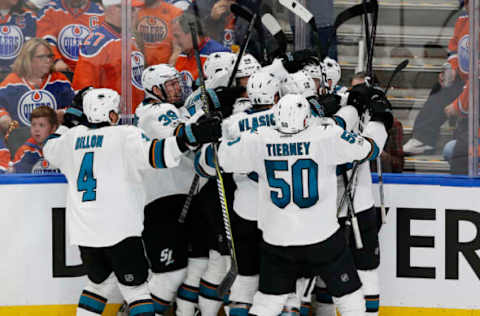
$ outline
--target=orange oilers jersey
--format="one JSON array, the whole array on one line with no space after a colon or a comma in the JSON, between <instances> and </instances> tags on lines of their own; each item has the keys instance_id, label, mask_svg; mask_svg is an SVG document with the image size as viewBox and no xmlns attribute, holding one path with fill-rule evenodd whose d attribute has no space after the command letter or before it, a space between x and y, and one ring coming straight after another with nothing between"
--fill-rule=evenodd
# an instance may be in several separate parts
<instances>
[{"instance_id":1,"label":"orange oilers jersey","mask_svg":"<svg viewBox=\"0 0 480 316\"><path fill-rule=\"evenodd\" d=\"M452 67L463 80L468 80L469 64L469 20L468 15L465 14L457 18L454 30L454 34L450 40L448 46L448 61Z\"/></svg>"},{"instance_id":2,"label":"orange oilers jersey","mask_svg":"<svg viewBox=\"0 0 480 316\"><path fill-rule=\"evenodd\" d=\"M167 63L172 53L173 42L173 38L170 31L172 20L182 14L182 10L168 3L161 1L158 7L146 8L142 8L138 13L137 33L144 44L144 53L147 65L154 65L163 63Z\"/></svg>"},{"instance_id":3,"label":"orange oilers jersey","mask_svg":"<svg viewBox=\"0 0 480 316\"><path fill-rule=\"evenodd\" d=\"M46 7L40 11L37 22L37 37L41 37L49 41L54 48L56 59L60 58L64 60L73 72L79 57L79 46L90 33L90 31L104 21L104 15L103 10L99 4L90 0L84 9L76 9L70 8L65 4L66 0L54 0Z\"/></svg>"},{"instance_id":4,"label":"orange oilers jersey","mask_svg":"<svg viewBox=\"0 0 480 316\"><path fill-rule=\"evenodd\" d=\"M197 79L198 75L198 69L195 57L193 50L187 54L184 53L180 54L175 64L175 68L182 74L186 82L191 86L193 82ZM207 37L199 44L199 49L200 57L203 70L203 65L208 56L213 53L218 52L230 52L230 49L222 45L214 40Z\"/></svg>"},{"instance_id":5,"label":"orange oilers jersey","mask_svg":"<svg viewBox=\"0 0 480 316\"><path fill-rule=\"evenodd\" d=\"M104 23L92 31L90 35L85 39L80 48L79 59L74 73L73 84L74 90L79 90L87 86L92 86L96 88L109 88L115 90L121 95L122 59L121 35L106 23ZM144 94L141 82L141 78L144 67L144 56L138 49L134 39L132 39L131 67L132 99L132 113L134 113L137 105L144 99Z\"/></svg>"},{"instance_id":6,"label":"orange oilers jersey","mask_svg":"<svg viewBox=\"0 0 480 316\"><path fill-rule=\"evenodd\" d=\"M9 165L11 155L9 150L5 145L3 137L0 137L0 174L7 172Z\"/></svg>"}]
</instances>

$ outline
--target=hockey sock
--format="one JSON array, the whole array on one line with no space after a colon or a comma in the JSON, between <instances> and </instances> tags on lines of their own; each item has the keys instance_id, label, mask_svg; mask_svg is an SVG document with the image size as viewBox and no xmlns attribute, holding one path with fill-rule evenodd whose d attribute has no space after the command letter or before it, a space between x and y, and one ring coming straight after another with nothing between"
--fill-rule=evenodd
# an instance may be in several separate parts
<instances>
[{"instance_id":1,"label":"hockey sock","mask_svg":"<svg viewBox=\"0 0 480 316\"><path fill-rule=\"evenodd\" d=\"M254 297L254 301L249 313L254 315L265 316L278 316L282 311L283 306L287 303L288 294L276 295L272 295L266 294L259 292L257 292Z\"/></svg>"},{"instance_id":2,"label":"hockey sock","mask_svg":"<svg viewBox=\"0 0 480 316\"><path fill-rule=\"evenodd\" d=\"M94 315L102 314L106 304L108 298L111 294L115 288L117 282L113 272L108 278L101 283L94 283L90 281L83 291L80 298L77 310L77 315L81 316Z\"/></svg>"},{"instance_id":3,"label":"hockey sock","mask_svg":"<svg viewBox=\"0 0 480 316\"><path fill-rule=\"evenodd\" d=\"M189 258L188 262L187 271L187 276L184 282L178 290L177 295L177 299L176 301L177 305L176 316L192 316L195 314L196 306L198 305L199 285L200 280L202 275L205 271L207 267L208 263L208 258Z\"/></svg>"},{"instance_id":4,"label":"hockey sock","mask_svg":"<svg viewBox=\"0 0 480 316\"><path fill-rule=\"evenodd\" d=\"M288 296L287 301L283 307L282 312L279 314L282 316L299 316L300 314L300 300L296 293L289 293Z\"/></svg>"},{"instance_id":5,"label":"hockey sock","mask_svg":"<svg viewBox=\"0 0 480 316\"><path fill-rule=\"evenodd\" d=\"M335 316L336 314L336 308L333 302L333 300L331 296L327 293L327 289L324 287L318 287L318 285L315 289L316 298L315 311L315 315L318 316Z\"/></svg>"},{"instance_id":6,"label":"hockey sock","mask_svg":"<svg viewBox=\"0 0 480 316\"><path fill-rule=\"evenodd\" d=\"M301 304L300 311L300 315L303 316L309 316L312 309L312 304L310 302L302 301Z\"/></svg>"},{"instance_id":7,"label":"hockey sock","mask_svg":"<svg viewBox=\"0 0 480 316\"><path fill-rule=\"evenodd\" d=\"M186 276L187 272L186 268L178 270L169 272L161 273L153 273L151 278L149 282L149 287L154 304L155 312L160 315L167 311L170 305L170 303L174 297L180 285L183 281Z\"/></svg>"},{"instance_id":8,"label":"hockey sock","mask_svg":"<svg viewBox=\"0 0 480 316\"><path fill-rule=\"evenodd\" d=\"M223 303L224 297L217 297L216 289L226 274L227 270L227 260L228 256L223 256L218 252L214 250L209 250L209 257L208 266L200 282L199 297L199 305L202 316L216 316Z\"/></svg>"},{"instance_id":9,"label":"hockey sock","mask_svg":"<svg viewBox=\"0 0 480 316\"><path fill-rule=\"evenodd\" d=\"M231 302L230 303L230 316L244 316L248 314L248 311L252 305L254 296L258 288L258 275L248 276L238 275L233 284L231 290L229 298Z\"/></svg>"},{"instance_id":10,"label":"hockey sock","mask_svg":"<svg viewBox=\"0 0 480 316\"><path fill-rule=\"evenodd\" d=\"M358 270L359 277L363 285L362 290L364 295L366 310L366 316L378 316L379 308L379 287L378 268L373 270Z\"/></svg>"},{"instance_id":11,"label":"hockey sock","mask_svg":"<svg viewBox=\"0 0 480 316\"><path fill-rule=\"evenodd\" d=\"M129 305L129 316L154 316L155 314L153 303L148 287L146 282L136 286L129 286L119 283L118 287L123 297Z\"/></svg>"},{"instance_id":12,"label":"hockey sock","mask_svg":"<svg viewBox=\"0 0 480 316\"><path fill-rule=\"evenodd\" d=\"M77 310L77 315L80 316L97 315L101 315L106 305L107 299L99 295L89 291L85 289L82 292L79 302Z\"/></svg>"},{"instance_id":13,"label":"hockey sock","mask_svg":"<svg viewBox=\"0 0 480 316\"><path fill-rule=\"evenodd\" d=\"M353 316L364 315L365 306L363 296L361 289L360 289L352 293L348 294L341 297L333 297L333 300L338 309L339 313L343 316Z\"/></svg>"}]
</instances>

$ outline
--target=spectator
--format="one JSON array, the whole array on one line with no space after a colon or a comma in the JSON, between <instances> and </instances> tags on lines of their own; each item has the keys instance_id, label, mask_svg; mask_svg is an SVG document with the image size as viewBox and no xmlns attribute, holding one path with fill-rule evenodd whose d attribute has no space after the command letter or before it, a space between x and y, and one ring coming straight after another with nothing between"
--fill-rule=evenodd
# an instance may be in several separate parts
<instances>
[{"instance_id":1,"label":"spectator","mask_svg":"<svg viewBox=\"0 0 480 316\"><path fill-rule=\"evenodd\" d=\"M19 54L23 46L25 41L35 36L36 30L36 23L32 13L26 11L21 8L21 0L2 0L0 3L0 27L2 31L0 33L0 83L11 71L11 66Z\"/></svg>"},{"instance_id":2,"label":"spectator","mask_svg":"<svg viewBox=\"0 0 480 316\"><path fill-rule=\"evenodd\" d=\"M32 111L31 118L31 125L30 130L31 136L17 151L13 160L13 163L16 173L29 173L33 171L36 173L39 172L44 173L48 170L52 170L49 166L48 161L44 160L42 151L44 140L57 129L58 125L56 113L53 109L47 106L40 106Z\"/></svg>"},{"instance_id":3,"label":"spectator","mask_svg":"<svg viewBox=\"0 0 480 316\"><path fill-rule=\"evenodd\" d=\"M147 0L144 8L141 8L138 13L138 23L136 27L137 33L143 44L143 50L147 66L168 63L174 64L177 57L180 52L178 46L174 47L172 34L171 29L171 24L173 19L181 15L183 11L175 6L163 0L158 1L154 0ZM174 48L177 50L174 52Z\"/></svg>"},{"instance_id":4,"label":"spectator","mask_svg":"<svg viewBox=\"0 0 480 316\"><path fill-rule=\"evenodd\" d=\"M61 73L52 71L54 55L51 47L46 40L38 38L34 38L25 43L18 57L12 67L13 72L6 77L4 81L0 84L0 104L10 115L12 120L18 121L20 126L30 126L30 116L33 110L42 105L46 105L55 110L64 108L70 105L74 95L74 92L68 79ZM57 111L60 116L64 111Z\"/></svg>"},{"instance_id":5,"label":"spectator","mask_svg":"<svg viewBox=\"0 0 480 316\"><path fill-rule=\"evenodd\" d=\"M3 136L0 136L0 174L6 173L9 172L9 166L10 162L11 154L8 148L6 147Z\"/></svg>"},{"instance_id":6,"label":"spectator","mask_svg":"<svg viewBox=\"0 0 480 316\"><path fill-rule=\"evenodd\" d=\"M55 55L54 70L64 72L74 72L79 56L79 45L91 34L91 30L102 23L104 19L104 15L103 10L100 5L89 0L51 0L51 4L39 12L38 22L37 37L41 37L45 39L52 45Z\"/></svg>"},{"instance_id":7,"label":"spectator","mask_svg":"<svg viewBox=\"0 0 480 316\"><path fill-rule=\"evenodd\" d=\"M89 35L82 44L80 49L79 58L75 71L73 81L73 86L76 91L88 86L92 86L95 88L107 88L112 89L121 94L122 86L121 77L122 79L122 44L121 40L122 14L121 0L103 0L103 5L105 9L105 21ZM134 38L131 39L131 47L132 101L132 113L134 113L136 106L144 99L144 94L141 82L141 77L144 67L144 55L139 51ZM144 5L144 2L140 0L132 0L133 11L132 16L134 20L132 25L135 25L136 16L138 7Z\"/></svg>"},{"instance_id":8,"label":"spectator","mask_svg":"<svg viewBox=\"0 0 480 316\"><path fill-rule=\"evenodd\" d=\"M12 120L7 110L3 108L0 108L0 136L6 136L7 132L11 126Z\"/></svg>"},{"instance_id":9,"label":"spectator","mask_svg":"<svg viewBox=\"0 0 480 316\"><path fill-rule=\"evenodd\" d=\"M196 26L196 19L194 15L188 12L185 12L173 21L172 28L172 33L176 44L180 47L182 52L179 56L175 64L175 67L188 81L192 82L198 78L198 69L193 48L192 38L189 25L192 23ZM197 39L202 66L208 56L209 55L215 52L228 52L230 50L211 38L199 35Z\"/></svg>"},{"instance_id":10,"label":"spectator","mask_svg":"<svg viewBox=\"0 0 480 316\"><path fill-rule=\"evenodd\" d=\"M412 137L403 147L405 154L410 155L433 152L436 148L441 125L446 121L448 116L454 116L455 111L451 111L453 102L462 92L465 82L468 78L468 66L469 60L468 54L458 54L458 52L464 52L469 50L462 50L468 41L468 36L469 28L468 17L465 12L457 18L454 30L454 36L449 40L448 51L448 63L444 64L443 70L439 75L439 81L433 86L429 96L415 120ZM464 4L468 13L468 0Z\"/></svg>"},{"instance_id":11,"label":"spectator","mask_svg":"<svg viewBox=\"0 0 480 316\"><path fill-rule=\"evenodd\" d=\"M36 14L41 10L45 8L50 2L50 0L25 0L23 6L24 4L24 8L33 12Z\"/></svg>"}]
</instances>

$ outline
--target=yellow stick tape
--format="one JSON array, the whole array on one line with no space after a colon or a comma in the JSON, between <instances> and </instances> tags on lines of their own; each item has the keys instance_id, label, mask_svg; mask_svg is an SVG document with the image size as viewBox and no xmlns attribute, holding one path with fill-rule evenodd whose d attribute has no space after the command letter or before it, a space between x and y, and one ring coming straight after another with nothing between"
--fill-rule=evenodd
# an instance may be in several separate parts
<instances>
[{"instance_id":1,"label":"yellow stick tape","mask_svg":"<svg viewBox=\"0 0 480 316\"><path fill-rule=\"evenodd\" d=\"M65 316L74 316L76 312L77 305L35 305L33 306L0 306L0 316ZM121 304L107 304L107 305L102 315L105 316L115 316Z\"/></svg>"}]
</instances>

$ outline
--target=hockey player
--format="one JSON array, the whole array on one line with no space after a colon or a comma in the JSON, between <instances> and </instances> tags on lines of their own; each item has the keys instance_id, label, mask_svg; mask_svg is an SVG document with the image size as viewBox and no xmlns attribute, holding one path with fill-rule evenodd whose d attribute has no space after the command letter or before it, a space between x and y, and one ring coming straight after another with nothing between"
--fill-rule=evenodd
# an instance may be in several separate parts
<instances>
[{"instance_id":1,"label":"hockey player","mask_svg":"<svg viewBox=\"0 0 480 316\"><path fill-rule=\"evenodd\" d=\"M151 168L170 168L178 165L183 154L188 148L206 142L215 141L220 135L217 131L218 121L208 120L201 124L194 124L186 126L192 132L162 139L149 140L139 128L131 126L111 126L118 123L120 97L115 91L108 89L95 89L86 93L83 100L84 112L88 119L89 127L80 125L66 131L62 135L52 134L44 147L44 154L47 159L60 168L67 178L69 185L67 198L70 239L72 243L79 246L82 260L87 270L89 282L82 293L76 315L96 315L102 313L108 297L115 286L115 275L121 294L130 306L130 315L154 316L154 308L147 286L148 267L141 239L142 225L142 210L145 201L141 175L139 171ZM115 225L105 225L114 221Z\"/></svg>"},{"instance_id":2,"label":"hockey player","mask_svg":"<svg viewBox=\"0 0 480 316\"><path fill-rule=\"evenodd\" d=\"M39 12L37 23L37 36L46 39L52 46L55 56L55 60L54 69L57 71L68 72L74 72L79 56L79 49L80 45L91 33L92 29L100 25L104 20L103 8L97 3L91 0L55 0Z\"/></svg>"},{"instance_id":3,"label":"hockey player","mask_svg":"<svg viewBox=\"0 0 480 316\"><path fill-rule=\"evenodd\" d=\"M105 8L105 22L99 25L83 42L80 49L78 62L75 71L73 81L73 89L79 90L87 86L92 86L96 88L110 88L120 93L122 85L121 80L122 63L121 56L122 49L121 32L121 0L103 0L103 4ZM133 38L132 39L131 62L132 112L133 114L136 107L144 98L143 89L141 85L141 77L144 67L144 59L143 54L139 51ZM143 5L143 1L139 0L133 0L131 5L135 8ZM134 8L133 17L136 14Z\"/></svg>"},{"instance_id":4,"label":"hockey player","mask_svg":"<svg viewBox=\"0 0 480 316\"><path fill-rule=\"evenodd\" d=\"M171 33L172 20L181 15L183 11L174 5L162 0L158 1L154 0L145 0L145 7L141 8L138 13L138 23L136 27L138 36L143 43L143 50L147 65L155 65L164 63L175 62L175 59L171 60L171 57L174 50L173 40L172 31Z\"/></svg>"},{"instance_id":5,"label":"hockey player","mask_svg":"<svg viewBox=\"0 0 480 316\"><path fill-rule=\"evenodd\" d=\"M0 33L0 83L11 71L11 66L20 52L24 43L35 36L36 30L36 23L35 18L31 12L21 9L21 0L10 0L0 2L0 29L2 30Z\"/></svg>"},{"instance_id":6,"label":"hockey player","mask_svg":"<svg viewBox=\"0 0 480 316\"><path fill-rule=\"evenodd\" d=\"M297 275L305 273L318 273L325 279L330 291L335 292L334 297L343 316L363 314L363 302L360 287L360 282L354 266L352 255L346 246L342 231L337 223L335 202L336 190L335 164L355 159L361 160L374 159L378 152L378 148L372 138L356 136L345 131L329 119L324 119L323 124L308 127L310 116L310 106L304 97L297 95L287 95L282 98L274 109L275 113L277 131L267 128L259 128L257 133L249 133L230 141L224 140L219 146L219 162L224 170L245 173L256 170L259 175L259 226L263 232L263 250L260 271L259 291L255 296L251 314L260 315L279 315L289 292L294 292ZM364 134L385 141L386 132L382 122L374 121L368 126ZM306 173L308 178L307 182L302 179ZM304 183L308 183L308 188L304 188ZM323 181L317 183L319 176Z\"/></svg>"},{"instance_id":7,"label":"hockey player","mask_svg":"<svg viewBox=\"0 0 480 316\"><path fill-rule=\"evenodd\" d=\"M166 312L177 291L187 275L188 241L189 232L185 223L179 223L179 218L193 178L193 160L185 155L181 159L178 167L161 170L148 170L143 173L145 189L147 196L145 209L144 230L142 234L152 273L149 285L153 300L156 313L161 315ZM135 117L139 127L143 129L149 138L165 138L182 131L186 120L177 107L183 106L184 94L184 86L182 78L176 69L166 63L147 67L142 76L142 82L147 98L137 108ZM193 259L193 266L197 262Z\"/></svg>"}]
</instances>

